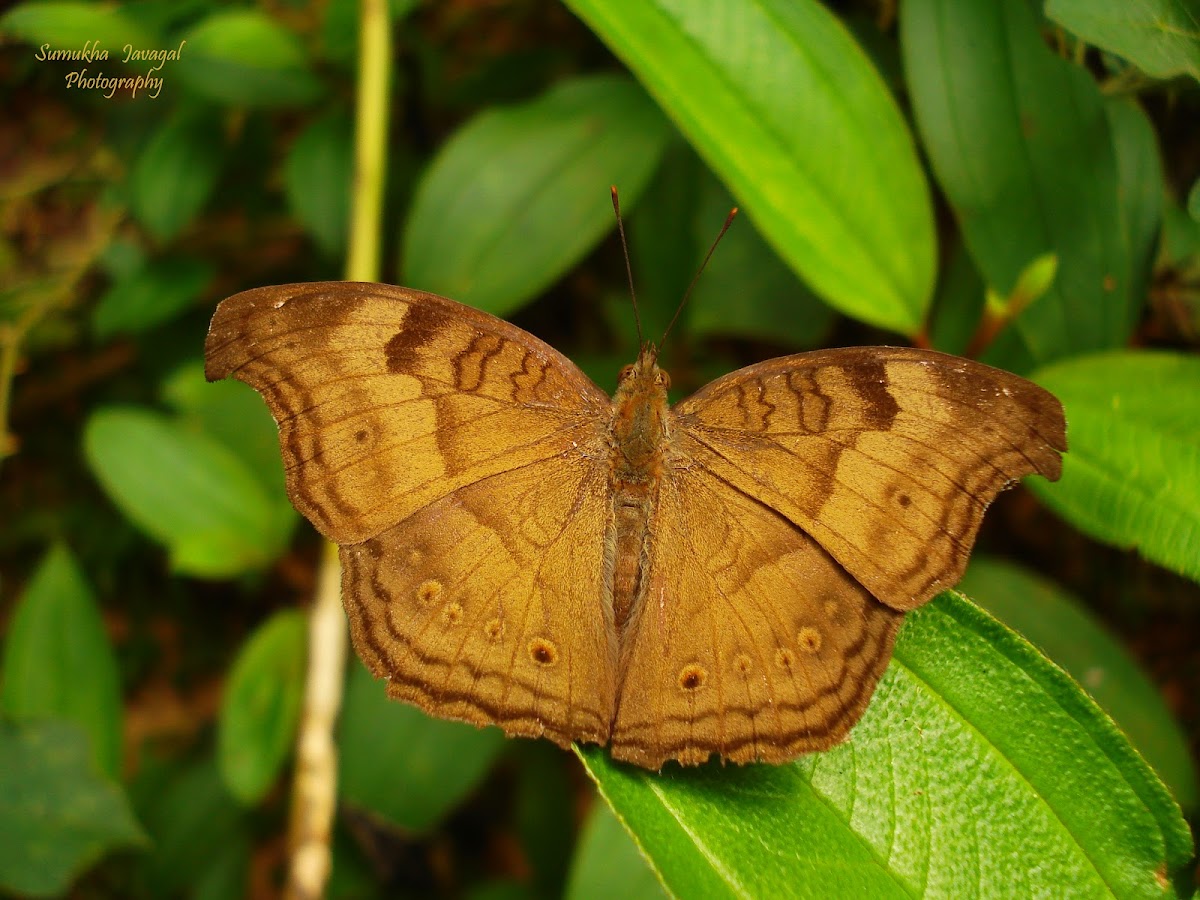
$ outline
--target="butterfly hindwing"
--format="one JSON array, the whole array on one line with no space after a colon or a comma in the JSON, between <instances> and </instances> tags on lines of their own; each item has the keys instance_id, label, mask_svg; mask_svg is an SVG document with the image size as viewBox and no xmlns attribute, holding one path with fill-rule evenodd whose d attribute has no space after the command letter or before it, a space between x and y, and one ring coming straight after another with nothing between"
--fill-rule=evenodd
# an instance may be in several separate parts
<instances>
[{"instance_id":1,"label":"butterfly hindwing","mask_svg":"<svg viewBox=\"0 0 1200 900\"><path fill-rule=\"evenodd\" d=\"M813 540L783 517L703 470L679 463L662 477L647 545L642 598L622 652L622 683L612 740L614 757L657 769L669 758L696 765L716 753L727 760L780 762L837 744L859 717L888 661L902 615L878 602Z\"/></svg>"},{"instance_id":2,"label":"butterfly hindwing","mask_svg":"<svg viewBox=\"0 0 1200 900\"><path fill-rule=\"evenodd\" d=\"M548 737L565 746L575 739L607 743L614 701L616 649L611 618L602 602L603 531L607 521L605 469L577 454L574 458L543 461L485 478L433 502L373 539L341 548L344 596L356 649L375 675L389 679L389 694L440 716L500 726L509 734Z\"/></svg>"}]
</instances>

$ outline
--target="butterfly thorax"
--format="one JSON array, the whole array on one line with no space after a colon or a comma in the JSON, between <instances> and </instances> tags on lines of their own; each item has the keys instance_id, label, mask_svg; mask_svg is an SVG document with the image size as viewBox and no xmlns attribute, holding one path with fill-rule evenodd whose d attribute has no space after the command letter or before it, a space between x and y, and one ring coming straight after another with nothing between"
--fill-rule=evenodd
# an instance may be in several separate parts
<instances>
[{"instance_id":1,"label":"butterfly thorax","mask_svg":"<svg viewBox=\"0 0 1200 900\"><path fill-rule=\"evenodd\" d=\"M655 347L647 344L639 354L637 361L622 370L614 397L610 433L610 484L613 507L606 542L606 560L612 577L614 616L619 635L630 616L640 587L642 550L662 468L663 454L667 443L669 413L667 399L670 377L657 366Z\"/></svg>"},{"instance_id":2,"label":"butterfly thorax","mask_svg":"<svg viewBox=\"0 0 1200 900\"><path fill-rule=\"evenodd\" d=\"M628 482L654 481L660 473L661 457L667 433L669 376L656 365L656 349L651 345L645 345L636 362L622 369L614 398L611 425L613 476L621 481Z\"/></svg>"}]
</instances>

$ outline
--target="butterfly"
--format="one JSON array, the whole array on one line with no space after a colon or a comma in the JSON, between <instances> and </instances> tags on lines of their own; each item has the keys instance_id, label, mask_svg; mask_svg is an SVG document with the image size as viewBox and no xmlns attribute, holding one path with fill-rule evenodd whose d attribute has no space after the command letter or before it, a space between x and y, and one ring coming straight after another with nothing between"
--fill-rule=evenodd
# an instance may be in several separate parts
<instances>
[{"instance_id":1,"label":"butterfly","mask_svg":"<svg viewBox=\"0 0 1200 900\"><path fill-rule=\"evenodd\" d=\"M330 282L262 287L224 299L214 315L205 348L208 379L238 378L261 392L278 424L289 498L323 535L340 546L343 598L356 651L394 696L437 716L499 726L508 734L609 745L614 758L657 770L667 761L781 762L838 744L861 716L889 660L902 617L960 579L986 508L999 491L1032 473L1057 480L1066 446L1064 411L1053 394L1011 373L932 351L885 347L822 350L769 360L722 376L671 408L668 377L650 343L622 371L611 399L553 347L503 320L439 296L384 284Z\"/></svg>"}]
</instances>

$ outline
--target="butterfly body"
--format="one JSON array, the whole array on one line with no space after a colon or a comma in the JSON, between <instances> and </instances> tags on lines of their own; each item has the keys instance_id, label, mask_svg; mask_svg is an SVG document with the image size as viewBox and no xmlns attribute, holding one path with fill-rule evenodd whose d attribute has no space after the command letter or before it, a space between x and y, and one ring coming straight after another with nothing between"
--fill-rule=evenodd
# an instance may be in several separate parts
<instances>
[{"instance_id":1,"label":"butterfly body","mask_svg":"<svg viewBox=\"0 0 1200 900\"><path fill-rule=\"evenodd\" d=\"M656 352L649 344L622 374L611 400L559 352L512 325L444 298L393 286L334 282L261 288L230 297L217 308L206 345L207 375L242 379L263 393L279 425L290 495L297 508L342 549L344 599L357 651L372 671L389 680L389 693L434 714L502 728L510 734L609 744L615 757L654 769L668 760L782 761L838 743L859 718L887 664L903 614L958 580L986 506L1000 489L1032 472L1057 479L1066 443L1061 405L1043 389L1007 373L941 354L898 348L833 349L772 360L723 376L671 409Z\"/></svg>"},{"instance_id":2,"label":"butterfly body","mask_svg":"<svg viewBox=\"0 0 1200 900\"><path fill-rule=\"evenodd\" d=\"M606 547L613 551L605 554L606 583L612 583L612 593L607 599L612 605L618 645L621 645L638 592L645 542L669 438L667 425L670 414L667 401L668 377L657 366L655 349L648 345L641 350L637 362L622 369L613 399L610 432L610 492L612 499L611 519L606 531ZM611 567L612 579L606 577Z\"/></svg>"}]
</instances>

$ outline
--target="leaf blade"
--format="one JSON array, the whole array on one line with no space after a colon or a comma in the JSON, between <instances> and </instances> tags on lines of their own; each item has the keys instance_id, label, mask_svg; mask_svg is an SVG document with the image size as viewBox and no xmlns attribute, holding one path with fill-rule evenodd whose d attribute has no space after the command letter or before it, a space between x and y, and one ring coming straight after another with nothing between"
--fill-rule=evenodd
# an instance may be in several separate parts
<instances>
[{"instance_id":1,"label":"leaf blade","mask_svg":"<svg viewBox=\"0 0 1200 900\"><path fill-rule=\"evenodd\" d=\"M987 285L1006 296L1031 260L1053 251L1061 261L1056 280L1048 293L1027 309L1000 336L987 355L987 360L1020 373L1064 355L1123 345L1133 330L1138 308L1130 287L1130 250L1119 200L1119 174L1103 97L1087 72L1053 55L1044 44L1033 13L1026 3L957 4L949 0L914 0L901 7L901 45L918 128L936 176L957 216L968 249Z\"/></svg>"},{"instance_id":2,"label":"leaf blade","mask_svg":"<svg viewBox=\"0 0 1200 900\"><path fill-rule=\"evenodd\" d=\"M12 616L7 633L0 686L0 711L15 719L50 717L70 720L83 729L90 739L93 758L103 772L114 778L120 774L123 714L117 662L91 589L71 552L63 545L55 545L43 556Z\"/></svg>"},{"instance_id":3,"label":"leaf blade","mask_svg":"<svg viewBox=\"0 0 1200 900\"><path fill-rule=\"evenodd\" d=\"M593 29L640 79L717 175L728 184L772 247L833 306L864 321L910 335L918 331L932 295L935 247L929 194L909 131L882 80L839 20L816 3L773 0L697 4L676 0L629 4L606 0L571 0L567 5Z\"/></svg>"},{"instance_id":4,"label":"leaf blade","mask_svg":"<svg viewBox=\"0 0 1200 900\"><path fill-rule=\"evenodd\" d=\"M1167 79L1185 73L1200 81L1200 9L1184 0L1143 0L1137 3L1096 4L1078 0L1047 0L1046 15L1091 44L1127 58L1149 75L1159 79Z\"/></svg>"},{"instance_id":5,"label":"leaf blade","mask_svg":"<svg viewBox=\"0 0 1200 900\"><path fill-rule=\"evenodd\" d=\"M147 838L134 816L125 795L115 783L97 773L90 758L86 734L74 723L55 720L16 724L0 718L0 886L31 896L57 896L65 892L73 879L111 849L145 844Z\"/></svg>"},{"instance_id":6,"label":"leaf blade","mask_svg":"<svg viewBox=\"0 0 1200 900\"><path fill-rule=\"evenodd\" d=\"M612 763L603 751L591 748L580 752L594 779L651 858L670 891L680 896L779 895L907 896L925 893L960 896L994 893L1053 893L1069 882L1081 891L1126 896L1160 896L1171 891L1159 880L1181 872L1191 855L1191 835L1168 791L1098 708L1061 672L1025 642L957 594L946 593L910 615L898 641L894 661L849 741L826 753L806 756L789 766L669 768L659 775Z\"/></svg>"},{"instance_id":7,"label":"leaf blade","mask_svg":"<svg viewBox=\"0 0 1200 900\"><path fill-rule=\"evenodd\" d=\"M443 147L420 182L406 223L402 259L404 283L465 302L498 315L509 313L539 293L571 267L615 226L606 187L616 184L626 205L631 207L649 179L666 145L667 127L656 109L631 81L617 76L595 76L563 82L529 103L486 112L467 123Z\"/></svg>"},{"instance_id":8,"label":"leaf blade","mask_svg":"<svg viewBox=\"0 0 1200 900\"><path fill-rule=\"evenodd\" d=\"M1159 692L1124 647L1076 599L1055 584L1015 564L976 554L958 588L1040 649L1072 676L1117 723L1173 792L1183 809L1194 809L1197 802L1197 782L1186 740Z\"/></svg>"},{"instance_id":9,"label":"leaf blade","mask_svg":"<svg viewBox=\"0 0 1200 900\"><path fill-rule=\"evenodd\" d=\"M1029 488L1052 509L1090 536L1123 547L1134 547L1148 559L1195 580L1200 580L1200 426L1200 360L1177 353L1145 351L1117 351L1074 358L1037 371L1036 380L1062 400L1068 418L1071 452L1065 455L1062 480L1052 485L1031 479Z\"/></svg>"},{"instance_id":10,"label":"leaf blade","mask_svg":"<svg viewBox=\"0 0 1200 900\"><path fill-rule=\"evenodd\" d=\"M252 634L240 650L227 679L217 725L218 767L232 795L246 806L256 804L271 787L283 766L294 741L303 695L304 664L306 657L306 618L300 610L283 610L263 622Z\"/></svg>"},{"instance_id":11,"label":"leaf blade","mask_svg":"<svg viewBox=\"0 0 1200 900\"><path fill-rule=\"evenodd\" d=\"M139 529L167 547L178 570L203 577L228 577L266 565L279 553L287 537L288 525L249 468L236 455L203 433L191 432L157 413L133 407L104 407L94 412L85 427L84 444L89 467L115 503Z\"/></svg>"}]
</instances>

